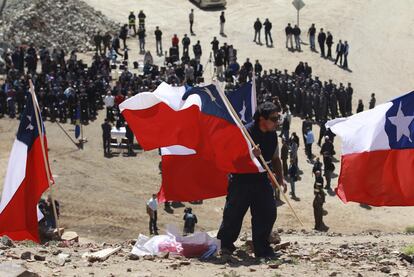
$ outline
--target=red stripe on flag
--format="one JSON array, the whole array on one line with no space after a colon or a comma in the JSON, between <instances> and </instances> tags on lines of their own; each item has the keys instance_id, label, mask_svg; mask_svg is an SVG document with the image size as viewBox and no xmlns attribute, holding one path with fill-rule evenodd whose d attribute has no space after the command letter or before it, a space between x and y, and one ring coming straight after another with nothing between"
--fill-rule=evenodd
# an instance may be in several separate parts
<instances>
[{"instance_id":1,"label":"red stripe on flag","mask_svg":"<svg viewBox=\"0 0 414 277\"><path fill-rule=\"evenodd\" d=\"M27 156L26 167L26 174L21 184L12 198L0 215L0 235L6 235L15 240L23 240L28 239L39 243L37 213L36 206L42 194L48 187L48 183L42 151L41 145L39 136L37 137L34 142ZM45 147L47 150L47 142L45 136Z\"/></svg>"},{"instance_id":2,"label":"red stripe on flag","mask_svg":"<svg viewBox=\"0 0 414 277\"><path fill-rule=\"evenodd\" d=\"M216 166L211 162L202 159L196 154L194 155L162 155L162 185L158 196L159 202L172 201L194 201L223 196L227 194L227 175L225 172L218 170Z\"/></svg>"},{"instance_id":3,"label":"red stripe on flag","mask_svg":"<svg viewBox=\"0 0 414 277\"><path fill-rule=\"evenodd\" d=\"M353 201L374 206L414 206L414 149L405 149L401 150L384 150L342 155L342 163L338 186L336 190L337 194L343 202Z\"/></svg>"}]
</instances>

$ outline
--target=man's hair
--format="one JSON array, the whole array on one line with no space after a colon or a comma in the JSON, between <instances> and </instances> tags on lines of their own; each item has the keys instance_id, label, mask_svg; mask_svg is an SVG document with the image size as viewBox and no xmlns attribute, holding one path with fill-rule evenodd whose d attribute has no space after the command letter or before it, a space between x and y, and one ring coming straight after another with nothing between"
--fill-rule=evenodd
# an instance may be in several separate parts
<instances>
[{"instance_id":1,"label":"man's hair","mask_svg":"<svg viewBox=\"0 0 414 277\"><path fill-rule=\"evenodd\" d=\"M256 123L259 121L260 117L262 117L266 119L268 119L271 114L275 112L279 112L280 111L280 107L271 102L265 102L261 104L260 104L257 109L253 117Z\"/></svg>"}]
</instances>

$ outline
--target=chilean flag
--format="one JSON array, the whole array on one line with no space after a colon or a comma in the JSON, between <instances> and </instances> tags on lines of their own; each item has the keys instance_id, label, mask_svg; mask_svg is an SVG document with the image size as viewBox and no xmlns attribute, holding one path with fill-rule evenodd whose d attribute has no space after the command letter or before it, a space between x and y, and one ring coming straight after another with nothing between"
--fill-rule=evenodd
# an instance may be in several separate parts
<instances>
[{"instance_id":1,"label":"chilean flag","mask_svg":"<svg viewBox=\"0 0 414 277\"><path fill-rule=\"evenodd\" d=\"M414 91L365 112L356 114L350 117L337 119L327 122L326 126L342 138L343 147L342 152L341 170L338 186L336 190L337 194L344 203L351 201L376 206L414 206Z\"/></svg>"},{"instance_id":2,"label":"chilean flag","mask_svg":"<svg viewBox=\"0 0 414 277\"><path fill-rule=\"evenodd\" d=\"M197 200L221 196L226 194L227 188L227 174L231 172L244 173L250 173L264 171L260 164L251 152L251 146L234 117L228 112L228 108L222 98L221 92L213 85L202 87L196 87L186 91L184 87L173 87L163 82L153 93L141 93L123 102L120 106L121 111L143 149L148 150L162 147L163 161L162 167L163 183L159 195L160 201L166 200L187 201Z\"/></svg>"},{"instance_id":3,"label":"chilean flag","mask_svg":"<svg viewBox=\"0 0 414 277\"><path fill-rule=\"evenodd\" d=\"M22 115L18 131L11 152L1 197L0 208L0 235L6 235L15 240L31 240L39 243L38 228L37 203L45 190L49 187L46 170L50 172L49 165L45 165L43 157L41 143L31 96L32 95L28 94L26 108ZM44 135L45 148L47 149L47 145L46 136ZM39 114L39 120L41 120L40 112ZM42 122L41 127L44 128Z\"/></svg>"}]
</instances>

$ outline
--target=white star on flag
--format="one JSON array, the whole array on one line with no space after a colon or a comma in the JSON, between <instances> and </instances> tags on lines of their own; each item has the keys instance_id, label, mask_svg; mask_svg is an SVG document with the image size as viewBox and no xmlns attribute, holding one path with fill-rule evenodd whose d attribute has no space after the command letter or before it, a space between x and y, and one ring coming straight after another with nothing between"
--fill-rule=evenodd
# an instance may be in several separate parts
<instances>
[{"instance_id":1,"label":"white star on flag","mask_svg":"<svg viewBox=\"0 0 414 277\"><path fill-rule=\"evenodd\" d=\"M242 121L243 122L247 122L245 116L246 110L247 110L246 108L245 101L243 101L243 107L241 111L240 109L240 117Z\"/></svg>"},{"instance_id":2,"label":"white star on flag","mask_svg":"<svg viewBox=\"0 0 414 277\"><path fill-rule=\"evenodd\" d=\"M397 116L389 117L390 122L394 125L396 126L396 135L397 143L401 139L404 134L407 138L408 138L411 143L412 141L410 135L410 131L409 126L413 120L414 116L405 116L401 109L401 101L399 107L397 114L395 115Z\"/></svg>"},{"instance_id":3,"label":"white star on flag","mask_svg":"<svg viewBox=\"0 0 414 277\"><path fill-rule=\"evenodd\" d=\"M26 126L26 130L29 130L27 129L32 130L34 129L33 125L31 125L31 116L28 115L27 117L29 121L29 123L27 127Z\"/></svg>"}]
</instances>

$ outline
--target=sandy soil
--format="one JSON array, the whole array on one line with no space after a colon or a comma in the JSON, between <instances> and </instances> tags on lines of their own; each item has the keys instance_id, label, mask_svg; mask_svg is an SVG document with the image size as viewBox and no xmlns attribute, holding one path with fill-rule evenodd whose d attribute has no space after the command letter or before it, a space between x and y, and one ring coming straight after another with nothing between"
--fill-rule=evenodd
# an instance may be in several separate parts
<instances>
[{"instance_id":1,"label":"sandy soil","mask_svg":"<svg viewBox=\"0 0 414 277\"><path fill-rule=\"evenodd\" d=\"M301 14L302 33L306 33L308 26L314 22L318 28L323 27L333 33L335 43L340 37L350 43L349 66L352 72L346 71L310 52L307 45L303 45L303 52L289 53L284 46L284 28L287 22L296 22L296 12L289 1L251 1L229 0L227 9L226 38L219 37L218 15L220 11L202 11L188 1L134 1L84 0L116 21L125 22L130 11L144 10L147 16L147 48L155 54L155 39L152 32L158 24L164 33L164 49L169 45L171 36L176 32L180 37L188 31L188 13L191 7L195 9L195 31L197 35L191 37L192 42L199 39L203 46L203 61L207 61L208 46L213 36L217 36L220 43L227 42L237 48L240 62L249 56L251 60L259 59L264 67L293 70L299 61L307 61L313 68L313 72L323 80L333 79L337 84L351 82L354 88L354 104L359 97L367 103L370 93L376 92L378 102L382 102L412 89L414 85L412 61L413 55L410 50L414 48L414 31L411 27L414 22L410 12L414 7L410 0L392 1L358 1L354 0L308 1ZM156 151L138 153L137 157L126 157L120 156L107 159L103 157L100 126L105 115L100 111L98 119L83 129L88 140L83 151L77 150L56 124L46 122L51 168L56 180L56 195L62 205L61 225L71 230L78 232L80 236L98 241L115 241L136 238L138 234L147 232L148 218L145 212L145 203L152 193L158 191L160 180L158 165L160 159ZM343 204L337 197L329 196L325 208L329 213L325 218L326 224L331 227L330 231L345 233L357 233L369 230L380 230L386 232L402 232L407 225L413 225L413 208L362 208L357 204ZM313 226L313 179L311 175L311 165L306 162L303 149L300 149L300 167L303 171L302 179L297 185L297 191L300 201L291 203L306 226L301 227L286 205L279 207L277 223L278 227L310 230ZM198 230L216 230L220 223L224 198L205 200L202 205L192 205L199 219ZM0 119L0 180L4 179L9 155L18 124L18 120ZM254 44L252 26L257 16L263 19L267 16L273 23L273 35L276 48L268 48ZM183 207L174 210L172 215L161 210L159 214L159 227L167 223L182 224ZM132 58L142 60L143 56L138 56L135 38L130 40ZM300 120L294 119L292 129L300 133ZM244 229L250 228L250 216L246 215ZM73 135L73 127L65 123L64 128ZM319 147L314 147L314 153L319 152ZM162 62L163 58L156 57L156 61ZM340 167L339 162L336 166L338 172ZM301 38L306 42L306 35Z\"/></svg>"}]
</instances>

